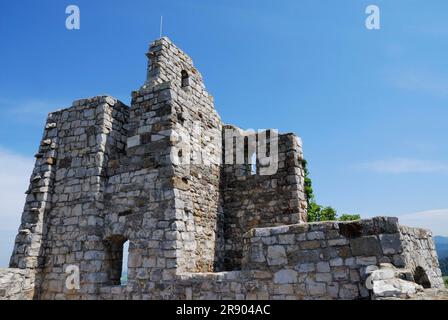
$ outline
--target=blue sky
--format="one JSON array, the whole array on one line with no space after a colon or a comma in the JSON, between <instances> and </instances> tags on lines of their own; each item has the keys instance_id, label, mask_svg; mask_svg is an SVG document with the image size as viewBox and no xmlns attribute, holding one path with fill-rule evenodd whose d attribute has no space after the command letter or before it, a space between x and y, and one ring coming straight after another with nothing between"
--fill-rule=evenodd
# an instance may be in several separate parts
<instances>
[{"instance_id":1,"label":"blue sky","mask_svg":"<svg viewBox=\"0 0 448 320\"><path fill-rule=\"evenodd\" d=\"M0 266L7 264L24 201L27 184L47 113L58 108L69 106L74 99L110 93L129 105L131 91L139 88L145 79L146 51L150 42L159 36L159 17L164 16L164 34L190 55L203 75L208 90L215 98L216 106L224 121L245 128L277 128L282 132L295 132L303 139L305 156L309 163L318 203L334 206L339 212L359 213L364 217L379 215L400 216L405 223L433 228L434 233L448 235L448 149L446 127L448 116L448 64L445 59L448 49L447 2L443 0L345 1L304 0L276 1L161 1L135 0L126 2L105 0L41 1L22 0L0 2L0 36L2 43L0 54L0 136L0 155L1 227ZM81 30L70 31L65 28L65 7L71 4L77 4L81 11ZM365 29L365 8L372 3L381 9L381 30Z\"/></svg>"}]
</instances>

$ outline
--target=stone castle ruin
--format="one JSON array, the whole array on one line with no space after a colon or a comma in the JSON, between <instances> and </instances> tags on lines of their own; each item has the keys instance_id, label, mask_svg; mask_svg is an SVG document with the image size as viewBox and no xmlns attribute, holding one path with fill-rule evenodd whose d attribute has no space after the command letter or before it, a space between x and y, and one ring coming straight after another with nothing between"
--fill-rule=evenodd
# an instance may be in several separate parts
<instances>
[{"instance_id":1,"label":"stone castle ruin","mask_svg":"<svg viewBox=\"0 0 448 320\"><path fill-rule=\"evenodd\" d=\"M72 106L49 114L27 192L26 201L9 268L0 270L0 298L9 299L368 299L376 292L369 283L369 276L374 285L389 279L398 293L411 294L423 288L442 288L443 284L432 237L428 231L400 226L396 218L380 217L361 221L307 223L307 203L304 191L304 176L301 140L293 134L279 134L274 130L250 132L223 124L214 107L213 97L207 93L201 75L194 67L191 59L165 37L152 43L148 53L149 63L145 85L132 93L131 108L108 95L75 101ZM124 242L129 242L127 284L121 285ZM381 278L381 268L393 267L392 277Z\"/></svg>"}]
</instances>

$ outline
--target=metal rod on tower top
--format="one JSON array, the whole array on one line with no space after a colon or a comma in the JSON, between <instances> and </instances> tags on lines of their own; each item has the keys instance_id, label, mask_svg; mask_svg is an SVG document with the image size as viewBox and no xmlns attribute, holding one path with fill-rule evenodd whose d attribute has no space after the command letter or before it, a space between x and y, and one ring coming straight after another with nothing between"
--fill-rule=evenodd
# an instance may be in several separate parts
<instances>
[{"instance_id":1,"label":"metal rod on tower top","mask_svg":"<svg viewBox=\"0 0 448 320\"><path fill-rule=\"evenodd\" d=\"M160 38L162 38L163 30L163 16L161 16L160 19Z\"/></svg>"}]
</instances>

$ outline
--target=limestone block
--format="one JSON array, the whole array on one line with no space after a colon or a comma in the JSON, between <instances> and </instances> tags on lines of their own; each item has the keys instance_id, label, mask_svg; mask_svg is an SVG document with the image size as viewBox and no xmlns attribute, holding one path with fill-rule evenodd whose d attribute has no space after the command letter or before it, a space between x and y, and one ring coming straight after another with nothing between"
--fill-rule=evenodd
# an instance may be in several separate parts
<instances>
[{"instance_id":1,"label":"limestone block","mask_svg":"<svg viewBox=\"0 0 448 320\"><path fill-rule=\"evenodd\" d=\"M383 234L379 235L382 248L384 254L391 255L399 253L402 251L401 246L401 242L400 235L401 234L398 233L394 234Z\"/></svg>"},{"instance_id":2,"label":"limestone block","mask_svg":"<svg viewBox=\"0 0 448 320\"><path fill-rule=\"evenodd\" d=\"M333 277L331 273L316 273L316 281L319 282L324 282L330 285L331 284L333 283Z\"/></svg>"},{"instance_id":3,"label":"limestone block","mask_svg":"<svg viewBox=\"0 0 448 320\"><path fill-rule=\"evenodd\" d=\"M343 259L341 258L335 258L329 261L330 265L330 266L334 267L335 266L340 266L344 265Z\"/></svg>"},{"instance_id":4,"label":"limestone block","mask_svg":"<svg viewBox=\"0 0 448 320\"><path fill-rule=\"evenodd\" d=\"M382 251L380 246L379 241L376 236L366 236L362 237L356 238L350 240L350 245L352 253L355 256L378 256L382 254Z\"/></svg>"},{"instance_id":5,"label":"limestone block","mask_svg":"<svg viewBox=\"0 0 448 320\"><path fill-rule=\"evenodd\" d=\"M328 245L331 246L343 246L349 244L349 240L345 238L341 238L343 239L336 239L328 240Z\"/></svg>"},{"instance_id":6,"label":"limestone block","mask_svg":"<svg viewBox=\"0 0 448 320\"><path fill-rule=\"evenodd\" d=\"M322 283L311 283L307 284L307 290L310 296L323 296L326 292L326 285Z\"/></svg>"},{"instance_id":7,"label":"limestone block","mask_svg":"<svg viewBox=\"0 0 448 320\"><path fill-rule=\"evenodd\" d=\"M136 135L136 136L131 137L127 139L127 148L130 148L140 145L140 135Z\"/></svg>"},{"instance_id":8,"label":"limestone block","mask_svg":"<svg viewBox=\"0 0 448 320\"><path fill-rule=\"evenodd\" d=\"M326 273L330 272L330 266L328 262L318 262L316 266L317 272L322 273Z\"/></svg>"},{"instance_id":9,"label":"limestone block","mask_svg":"<svg viewBox=\"0 0 448 320\"><path fill-rule=\"evenodd\" d=\"M314 263L300 263L296 266L295 270L302 273L305 272L314 272L316 268Z\"/></svg>"},{"instance_id":10,"label":"limestone block","mask_svg":"<svg viewBox=\"0 0 448 320\"><path fill-rule=\"evenodd\" d=\"M269 246L267 252L267 261L269 265L283 265L288 263L285 250L286 249L282 246L276 245L278 246Z\"/></svg>"},{"instance_id":11,"label":"limestone block","mask_svg":"<svg viewBox=\"0 0 448 320\"><path fill-rule=\"evenodd\" d=\"M356 260L356 264L363 266L376 265L378 261L376 257L357 257Z\"/></svg>"},{"instance_id":12,"label":"limestone block","mask_svg":"<svg viewBox=\"0 0 448 320\"><path fill-rule=\"evenodd\" d=\"M274 274L274 283L282 284L295 283L297 282L297 272L293 270L289 269L284 269L279 271Z\"/></svg>"},{"instance_id":13,"label":"limestone block","mask_svg":"<svg viewBox=\"0 0 448 320\"><path fill-rule=\"evenodd\" d=\"M351 299L349 300L356 299L359 295L359 289L357 285L351 284L344 284L340 287L339 294L339 298L344 299Z\"/></svg>"},{"instance_id":14,"label":"limestone block","mask_svg":"<svg viewBox=\"0 0 448 320\"><path fill-rule=\"evenodd\" d=\"M321 231L313 231L315 232L311 232L307 233L307 239L310 240L321 240L325 239L325 234Z\"/></svg>"}]
</instances>

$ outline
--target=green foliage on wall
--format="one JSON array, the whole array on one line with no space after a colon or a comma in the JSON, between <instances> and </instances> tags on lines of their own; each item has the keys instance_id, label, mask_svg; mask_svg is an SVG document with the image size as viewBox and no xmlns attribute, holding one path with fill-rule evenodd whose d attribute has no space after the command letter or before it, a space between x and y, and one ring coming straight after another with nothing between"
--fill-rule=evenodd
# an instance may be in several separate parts
<instances>
[{"instance_id":1,"label":"green foliage on wall","mask_svg":"<svg viewBox=\"0 0 448 320\"><path fill-rule=\"evenodd\" d=\"M332 221L337 220L337 214L335 209L331 207L323 207L319 205L314 202L311 202L308 208L308 222L323 221Z\"/></svg>"},{"instance_id":2,"label":"green foliage on wall","mask_svg":"<svg viewBox=\"0 0 448 320\"><path fill-rule=\"evenodd\" d=\"M357 220L361 219L360 214L342 214L338 219L337 212L333 207L329 206L323 206L316 203L314 194L312 186L312 181L309 175L309 171L307 165L307 161L303 158L302 164L305 176L305 182L304 180L305 189L305 193L307 201L308 207L308 222L329 221L346 221Z\"/></svg>"},{"instance_id":3,"label":"green foliage on wall","mask_svg":"<svg viewBox=\"0 0 448 320\"><path fill-rule=\"evenodd\" d=\"M362 217L358 214L342 214L339 218L340 221L347 221L360 220L361 218Z\"/></svg>"}]
</instances>

